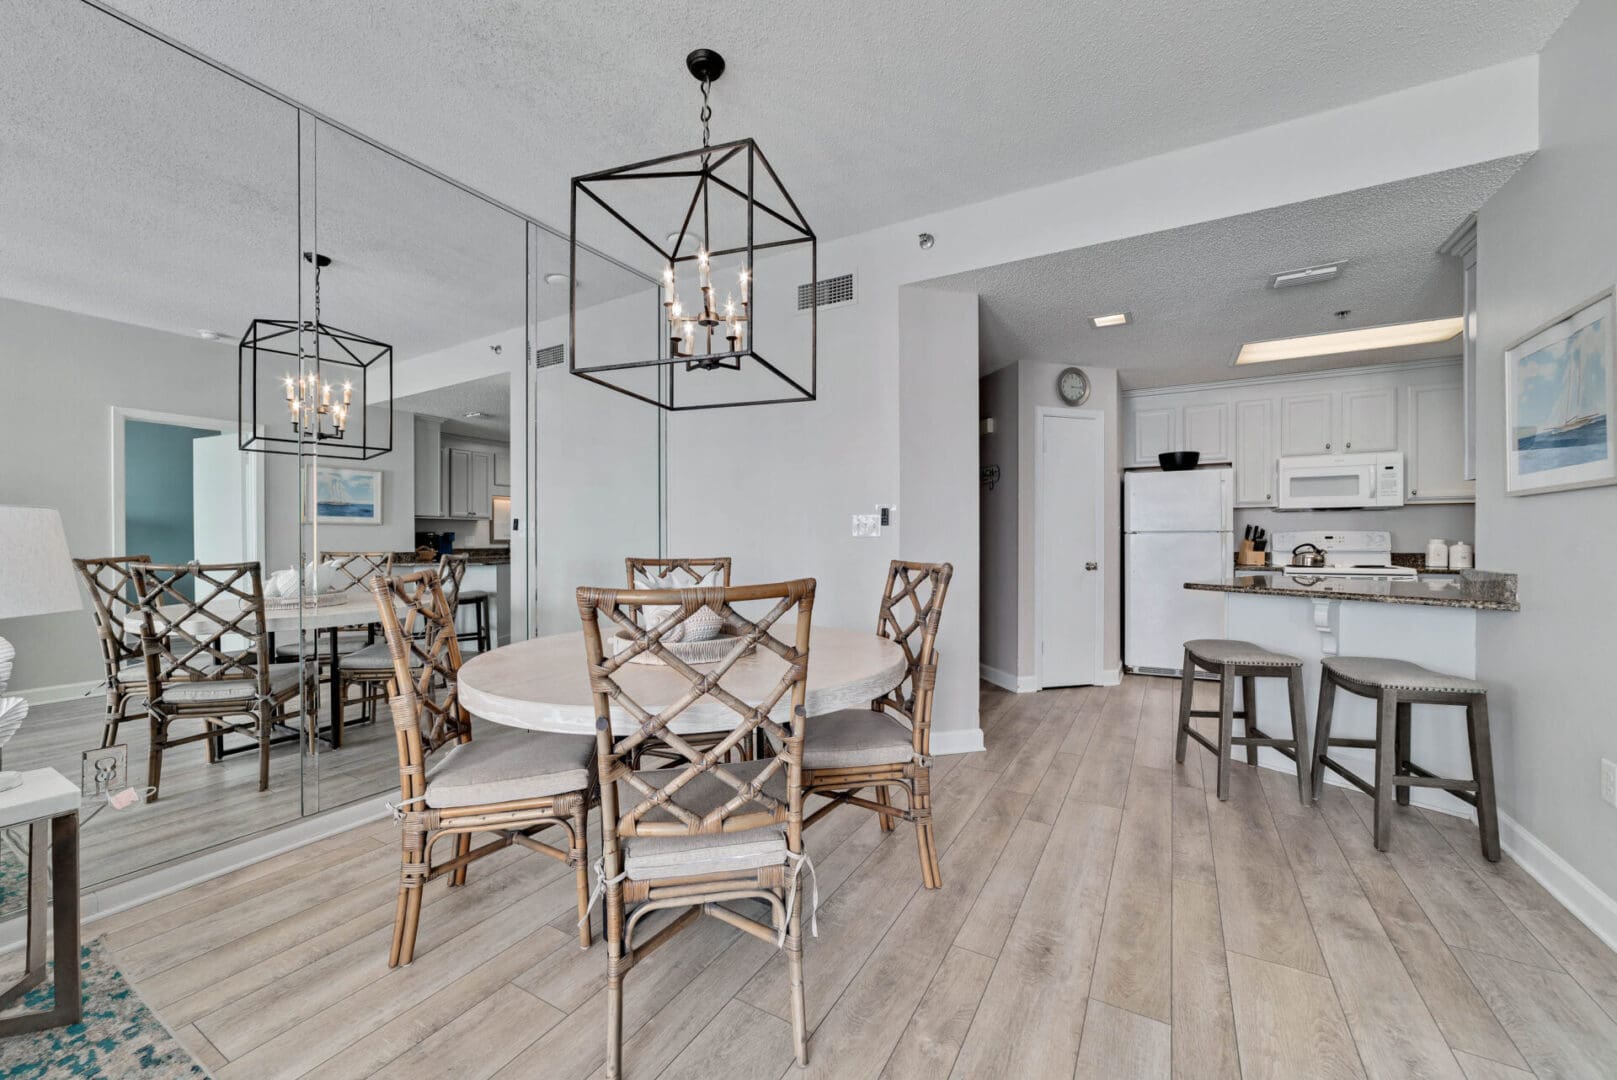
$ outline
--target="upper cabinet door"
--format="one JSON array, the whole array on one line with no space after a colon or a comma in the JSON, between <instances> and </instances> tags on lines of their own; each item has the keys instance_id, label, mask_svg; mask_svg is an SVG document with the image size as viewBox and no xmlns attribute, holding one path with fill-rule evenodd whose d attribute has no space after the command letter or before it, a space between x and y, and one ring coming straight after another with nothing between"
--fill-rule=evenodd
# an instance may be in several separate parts
<instances>
[{"instance_id":1,"label":"upper cabinet door","mask_svg":"<svg viewBox=\"0 0 1617 1080\"><path fill-rule=\"evenodd\" d=\"M1274 452L1274 405L1269 399L1238 402L1234 406L1234 440L1235 506L1274 506L1274 482L1276 474L1276 456Z\"/></svg>"},{"instance_id":2,"label":"upper cabinet door","mask_svg":"<svg viewBox=\"0 0 1617 1080\"><path fill-rule=\"evenodd\" d=\"M1394 387L1346 390L1340 394L1342 426L1342 452L1390 451L1398 448L1397 397Z\"/></svg>"},{"instance_id":3,"label":"upper cabinet door","mask_svg":"<svg viewBox=\"0 0 1617 1080\"><path fill-rule=\"evenodd\" d=\"M1286 456L1336 453L1336 442L1333 436L1334 393L1310 393L1281 397L1281 420L1280 455Z\"/></svg>"},{"instance_id":4,"label":"upper cabinet door","mask_svg":"<svg viewBox=\"0 0 1617 1080\"><path fill-rule=\"evenodd\" d=\"M1131 465L1158 465L1158 453L1172 452L1178 449L1177 440L1179 416L1179 410L1175 408L1137 407L1134 413L1134 441Z\"/></svg>"},{"instance_id":5,"label":"upper cabinet door","mask_svg":"<svg viewBox=\"0 0 1617 1080\"><path fill-rule=\"evenodd\" d=\"M1182 436L1179 449L1200 452L1202 462L1225 462L1231 460L1230 437L1230 407L1224 403L1188 404L1182 408Z\"/></svg>"},{"instance_id":6,"label":"upper cabinet door","mask_svg":"<svg viewBox=\"0 0 1617 1080\"><path fill-rule=\"evenodd\" d=\"M473 451L470 455L468 507L468 514L475 518L490 518L492 514L492 482L494 463L493 456L488 453Z\"/></svg>"},{"instance_id":7,"label":"upper cabinet door","mask_svg":"<svg viewBox=\"0 0 1617 1080\"><path fill-rule=\"evenodd\" d=\"M1464 477L1464 391L1462 386L1454 384L1407 387L1408 412L1410 428L1406 466L1407 499L1411 502L1452 501L1475 501L1475 484Z\"/></svg>"},{"instance_id":8,"label":"upper cabinet door","mask_svg":"<svg viewBox=\"0 0 1617 1080\"><path fill-rule=\"evenodd\" d=\"M448 515L454 517L465 517L471 514L470 493L470 476L471 454L463 449L449 448L445 452L449 465L449 496Z\"/></svg>"}]
</instances>

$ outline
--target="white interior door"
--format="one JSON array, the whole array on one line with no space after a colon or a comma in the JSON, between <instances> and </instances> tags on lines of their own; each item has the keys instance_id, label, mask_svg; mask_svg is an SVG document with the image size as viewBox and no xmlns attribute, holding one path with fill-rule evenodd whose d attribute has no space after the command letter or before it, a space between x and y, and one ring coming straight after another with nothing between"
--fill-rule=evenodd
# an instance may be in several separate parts
<instances>
[{"instance_id":1,"label":"white interior door","mask_svg":"<svg viewBox=\"0 0 1617 1080\"><path fill-rule=\"evenodd\" d=\"M1041 415L1036 500L1038 526L1035 595L1039 679L1042 687L1095 684L1101 673L1100 646L1102 641L1104 580L1101 567L1103 508L1103 421L1098 414L1050 413Z\"/></svg>"},{"instance_id":2,"label":"white interior door","mask_svg":"<svg viewBox=\"0 0 1617 1080\"><path fill-rule=\"evenodd\" d=\"M193 443L193 502L195 559L202 563L238 562L259 560L258 496L252 455L241 452L235 433L196 439Z\"/></svg>"}]
</instances>

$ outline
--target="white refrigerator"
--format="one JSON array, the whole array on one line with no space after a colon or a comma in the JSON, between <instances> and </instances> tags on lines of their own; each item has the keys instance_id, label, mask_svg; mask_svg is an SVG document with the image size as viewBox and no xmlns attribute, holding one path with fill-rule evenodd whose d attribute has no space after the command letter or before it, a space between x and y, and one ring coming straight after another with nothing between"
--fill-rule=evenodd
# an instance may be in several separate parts
<instances>
[{"instance_id":1,"label":"white refrigerator","mask_svg":"<svg viewBox=\"0 0 1617 1080\"><path fill-rule=\"evenodd\" d=\"M1185 582L1222 580L1233 575L1233 475L1230 467L1210 467L1184 471L1131 471L1124 474L1124 615L1123 662L1129 670L1155 674L1178 674L1182 667L1184 641L1225 635L1225 598L1223 593L1185 590Z\"/></svg>"}]
</instances>

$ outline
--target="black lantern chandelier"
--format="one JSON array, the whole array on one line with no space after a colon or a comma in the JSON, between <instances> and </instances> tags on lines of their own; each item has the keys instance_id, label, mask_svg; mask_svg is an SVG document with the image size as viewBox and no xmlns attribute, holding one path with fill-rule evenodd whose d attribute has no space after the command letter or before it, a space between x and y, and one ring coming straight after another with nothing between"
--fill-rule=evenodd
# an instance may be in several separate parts
<instances>
[{"instance_id":1,"label":"black lantern chandelier","mask_svg":"<svg viewBox=\"0 0 1617 1080\"><path fill-rule=\"evenodd\" d=\"M245 451L291 455L304 451L341 460L367 460L391 451L393 420L392 385L392 348L388 344L327 325L321 319L321 273L332 262L328 255L305 252L303 258L314 265L313 320L253 319L241 340L238 352L239 397L238 402L239 447ZM261 363L265 369L280 363L280 394L260 413ZM372 407L385 407L385 424L372 425ZM385 374L385 388L377 388L372 378ZM378 392L379 401L372 401L372 391Z\"/></svg>"},{"instance_id":2,"label":"black lantern chandelier","mask_svg":"<svg viewBox=\"0 0 1617 1080\"><path fill-rule=\"evenodd\" d=\"M779 323L765 328L785 340L806 330L806 355L800 337L794 343L798 365L768 359L758 351L759 312L755 257L766 252L763 272L790 271L789 251L806 252L806 296L817 298L817 237L755 141L748 138L712 145L709 134L711 85L725 72L724 58L710 49L691 51L685 65L701 87L702 147L572 179L569 257L569 369L573 374L670 411L815 400L817 381L817 307L811 301L797 326L795 308L782 304ZM607 253L655 283L657 333L654 345L627 346L581 328L578 296L580 247L589 255ZM615 234L604 241L580 236L580 195L611 218L605 225Z\"/></svg>"}]
</instances>

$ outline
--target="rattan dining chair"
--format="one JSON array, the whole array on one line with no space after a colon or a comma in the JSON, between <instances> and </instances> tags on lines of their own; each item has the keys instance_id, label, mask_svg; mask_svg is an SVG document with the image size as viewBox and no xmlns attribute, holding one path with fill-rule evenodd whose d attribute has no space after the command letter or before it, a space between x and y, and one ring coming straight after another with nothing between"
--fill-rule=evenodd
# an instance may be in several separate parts
<instances>
[{"instance_id":1,"label":"rattan dining chair","mask_svg":"<svg viewBox=\"0 0 1617 1080\"><path fill-rule=\"evenodd\" d=\"M373 722L377 704L387 701L391 692L388 688L394 674L392 655L386 640L374 642L344 655L337 686L333 692L343 715L350 704L361 704L362 711L358 723ZM442 555L437 563L436 574L453 618L458 615L460 590L468 563L466 555ZM351 698L350 690L357 687L360 691L359 698ZM392 576L390 559L388 573L381 575L384 579ZM373 574L366 581L366 587L378 576ZM458 640L465 640L464 635L457 634Z\"/></svg>"},{"instance_id":2,"label":"rattan dining chair","mask_svg":"<svg viewBox=\"0 0 1617 1080\"><path fill-rule=\"evenodd\" d=\"M456 695L461 656L452 611L435 571L425 570L401 577L371 579L393 668L390 703L397 738L400 802L392 809L401 826L402 866L389 967L412 963L425 884L446 875L454 886L465 885L469 864L516 843L566 863L575 872L581 947L590 947L586 817L595 787L595 742L590 736L534 733L517 740L473 742L471 718ZM540 841L532 834L555 825L567 836L565 849ZM435 843L454 836L454 857L436 866L431 859ZM494 834L494 839L473 849L471 840L476 833ZM441 751L429 772L427 758Z\"/></svg>"},{"instance_id":3,"label":"rattan dining chair","mask_svg":"<svg viewBox=\"0 0 1617 1080\"><path fill-rule=\"evenodd\" d=\"M159 796L163 753L168 748L207 739L210 761L226 733L244 734L255 741L259 759L259 791L268 790L270 741L273 727L296 719L315 695L315 675L298 664L264 664L267 653L261 571L258 562L217 564L132 564L141 616L150 740L148 759L148 802ZM202 731L177 738L171 736L171 725L182 720L201 720Z\"/></svg>"},{"instance_id":4,"label":"rattan dining chair","mask_svg":"<svg viewBox=\"0 0 1617 1080\"><path fill-rule=\"evenodd\" d=\"M105 671L106 715L101 746L107 748L116 745L120 723L145 718L146 677L139 637L130 633L125 620L139 610L132 564L152 562L148 555L125 555L86 559L74 559L73 564L85 582L92 603Z\"/></svg>"},{"instance_id":5,"label":"rattan dining chair","mask_svg":"<svg viewBox=\"0 0 1617 1080\"><path fill-rule=\"evenodd\" d=\"M809 816L804 825L810 825L846 802L878 813L882 831L892 831L898 818L915 824L924 887L938 890L942 884L931 814L931 775L930 727L937 668L936 638L953 565L893 560L890 566L878 617L877 634L895 641L902 648L909 668L902 683L865 709L848 709L815 716L804 750L803 775L804 791L831 799ZM904 791L906 807L894 806L889 791L894 788ZM856 793L872 788L873 800Z\"/></svg>"},{"instance_id":6,"label":"rattan dining chair","mask_svg":"<svg viewBox=\"0 0 1617 1080\"><path fill-rule=\"evenodd\" d=\"M802 958L801 872L810 866L802 851L802 790L800 773L814 580L804 579L774 584L651 591L581 587L577 593L596 719L596 748L600 781L602 846L595 895L605 897L607 946L607 1077L621 1073L624 978L637 962L703 913L786 950L795 1057L801 1065L808 1061ZM662 639L705 605L718 613L736 634L736 644L722 661L697 670L669 651ZM654 706L636 701L618 677L625 667L649 652L690 685L675 700ZM728 690L725 681L754 648L758 654L741 666L755 675L766 651L781 660L779 677L759 701L743 701ZM729 726L713 748L701 750L669 726L693 709L722 716ZM630 763L638 747L655 736L682 756L680 766L654 771L636 772ZM723 760L725 753L762 730L779 740L778 756L737 764ZM643 918L662 909L685 910L636 946L633 934ZM725 905L748 899L763 902L772 913L769 926ZM631 643L614 655L603 647L603 618L609 629L627 632ZM788 644L769 630L787 614L795 615L794 639ZM635 615L649 606L668 612L644 628ZM630 733L618 738L610 726L613 713L633 723ZM767 604L755 620L742 616L732 604Z\"/></svg>"}]
</instances>

